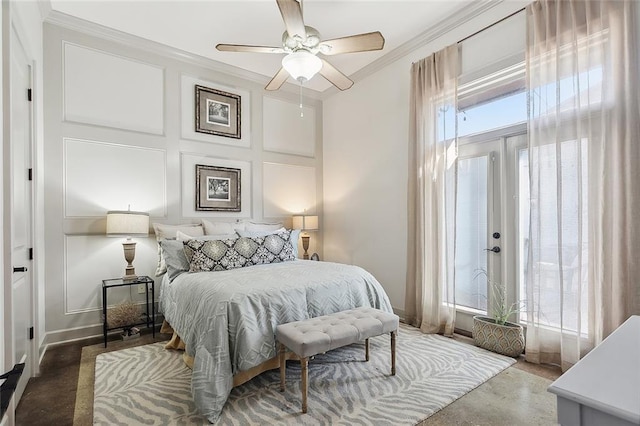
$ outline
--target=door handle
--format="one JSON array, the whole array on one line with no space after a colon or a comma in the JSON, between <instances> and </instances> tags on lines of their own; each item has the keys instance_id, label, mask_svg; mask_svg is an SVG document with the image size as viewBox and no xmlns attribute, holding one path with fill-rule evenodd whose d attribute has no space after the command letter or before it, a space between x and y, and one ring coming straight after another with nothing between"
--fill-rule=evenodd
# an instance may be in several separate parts
<instances>
[{"instance_id":1,"label":"door handle","mask_svg":"<svg viewBox=\"0 0 640 426\"><path fill-rule=\"evenodd\" d=\"M14 273L19 272L27 272L27 268L25 267L13 267L13 271Z\"/></svg>"},{"instance_id":2,"label":"door handle","mask_svg":"<svg viewBox=\"0 0 640 426\"><path fill-rule=\"evenodd\" d=\"M494 246L494 247L486 249L483 250L488 251L490 251L494 253L500 253L501 251L500 247L498 246Z\"/></svg>"}]
</instances>

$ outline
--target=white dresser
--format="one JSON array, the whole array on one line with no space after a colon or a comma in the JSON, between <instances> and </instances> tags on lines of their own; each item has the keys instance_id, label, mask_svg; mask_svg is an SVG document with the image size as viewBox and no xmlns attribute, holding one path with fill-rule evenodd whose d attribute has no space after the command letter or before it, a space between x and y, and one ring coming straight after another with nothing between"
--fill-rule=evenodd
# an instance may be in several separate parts
<instances>
[{"instance_id":1,"label":"white dresser","mask_svg":"<svg viewBox=\"0 0 640 426\"><path fill-rule=\"evenodd\" d=\"M596 425L617 426L640 425L640 316L632 316L600 344L553 383L548 390L557 395L558 422L563 426L581 425L586 426Z\"/></svg>"}]
</instances>

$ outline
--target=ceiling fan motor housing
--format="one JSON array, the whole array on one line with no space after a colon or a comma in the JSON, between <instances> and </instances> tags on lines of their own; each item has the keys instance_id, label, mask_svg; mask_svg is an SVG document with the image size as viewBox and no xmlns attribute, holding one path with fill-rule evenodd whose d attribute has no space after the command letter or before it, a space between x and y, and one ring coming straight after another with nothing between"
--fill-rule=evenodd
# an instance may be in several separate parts
<instances>
[{"instance_id":1,"label":"ceiling fan motor housing","mask_svg":"<svg viewBox=\"0 0 640 426\"><path fill-rule=\"evenodd\" d=\"M299 49L303 49L313 54L317 54L320 50L320 34L314 27L305 26L306 36L304 39L299 35L290 36L287 31L284 32L282 38L283 47L286 52L290 53L298 51Z\"/></svg>"}]
</instances>

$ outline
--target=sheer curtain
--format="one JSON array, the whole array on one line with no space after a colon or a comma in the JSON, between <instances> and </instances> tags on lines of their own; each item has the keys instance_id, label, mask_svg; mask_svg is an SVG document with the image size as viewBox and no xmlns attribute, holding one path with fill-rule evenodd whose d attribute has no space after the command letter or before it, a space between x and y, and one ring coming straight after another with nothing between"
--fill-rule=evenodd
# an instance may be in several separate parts
<instances>
[{"instance_id":1,"label":"sheer curtain","mask_svg":"<svg viewBox=\"0 0 640 426\"><path fill-rule=\"evenodd\" d=\"M456 160L457 148L455 135L458 64L458 47L453 45L413 64L411 71L411 92L408 212L409 220L408 250L409 254L406 299L406 321L421 328L423 332L453 334L455 317L454 269Z\"/></svg>"},{"instance_id":2,"label":"sheer curtain","mask_svg":"<svg viewBox=\"0 0 640 426\"><path fill-rule=\"evenodd\" d=\"M566 370L634 313L639 313L640 261L640 113L638 106L638 53L639 49L634 1L540 0L526 7L528 24L527 69L529 100L530 233L524 318L527 323L526 356L528 361L558 363Z\"/></svg>"}]
</instances>

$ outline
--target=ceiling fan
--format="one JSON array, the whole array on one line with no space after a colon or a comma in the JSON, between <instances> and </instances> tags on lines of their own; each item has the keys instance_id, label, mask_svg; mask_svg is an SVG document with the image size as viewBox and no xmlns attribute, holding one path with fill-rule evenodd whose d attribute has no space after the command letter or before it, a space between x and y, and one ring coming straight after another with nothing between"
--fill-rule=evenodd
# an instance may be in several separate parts
<instances>
[{"instance_id":1,"label":"ceiling fan","mask_svg":"<svg viewBox=\"0 0 640 426\"><path fill-rule=\"evenodd\" d=\"M317 54L329 56L338 54L380 50L384 47L384 38L379 31L321 41L319 32L314 28L304 25L301 4L296 0L276 0L287 30L282 35L282 47L257 46L228 44L219 44L215 47L220 51L238 52L273 53L287 53L282 62L282 67L264 89L273 91L278 90L290 75L301 83L311 79L317 72L339 89L344 90L348 89L353 85L353 81Z\"/></svg>"}]
</instances>

